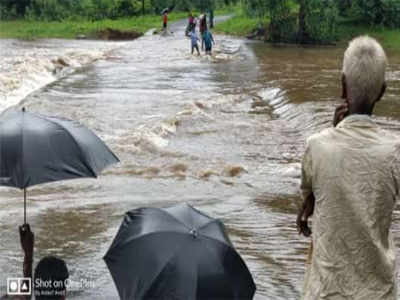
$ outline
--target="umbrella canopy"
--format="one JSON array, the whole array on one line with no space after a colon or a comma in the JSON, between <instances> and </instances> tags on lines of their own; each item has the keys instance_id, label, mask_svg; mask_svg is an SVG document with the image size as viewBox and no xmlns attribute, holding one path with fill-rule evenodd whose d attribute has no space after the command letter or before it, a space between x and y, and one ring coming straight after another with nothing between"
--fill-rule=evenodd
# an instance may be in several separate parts
<instances>
[{"instance_id":1,"label":"umbrella canopy","mask_svg":"<svg viewBox=\"0 0 400 300\"><path fill-rule=\"evenodd\" d=\"M119 160L101 140L91 131L77 122L71 120L53 117L49 117L23 110L8 110L0 115L0 185L24 189L25 203L26 208L26 188L37 184L67 179L86 177L96 177L108 165L118 162Z\"/></svg>"},{"instance_id":2,"label":"umbrella canopy","mask_svg":"<svg viewBox=\"0 0 400 300\"><path fill-rule=\"evenodd\" d=\"M165 15L163 14L172 12L175 6L174 4L169 7L164 8L161 12L161 15Z\"/></svg>"},{"instance_id":3,"label":"umbrella canopy","mask_svg":"<svg viewBox=\"0 0 400 300\"><path fill-rule=\"evenodd\" d=\"M181 204L167 209L147 208L141 208L127 212L118 233L104 258L119 292L120 298L124 300L155 299L172 299L176 300L201 299L208 300L237 299L244 300L253 298L256 288L251 275L244 262L235 250L226 233L221 221L211 218L186 204Z\"/></svg>"},{"instance_id":4,"label":"umbrella canopy","mask_svg":"<svg viewBox=\"0 0 400 300\"><path fill-rule=\"evenodd\" d=\"M39 114L27 112L23 110L13 110L7 111L0 116L0 185L16 187L21 189L41 183L84 177L96 177L108 165L118 162L119 160L99 138L87 128L75 121L53 117L46 117Z\"/></svg>"}]
</instances>

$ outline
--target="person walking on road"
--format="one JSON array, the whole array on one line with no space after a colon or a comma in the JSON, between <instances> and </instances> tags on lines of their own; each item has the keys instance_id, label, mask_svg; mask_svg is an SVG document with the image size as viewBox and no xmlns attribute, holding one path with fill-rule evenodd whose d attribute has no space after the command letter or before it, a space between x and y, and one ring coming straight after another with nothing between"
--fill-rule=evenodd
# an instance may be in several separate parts
<instances>
[{"instance_id":1,"label":"person walking on road","mask_svg":"<svg viewBox=\"0 0 400 300\"><path fill-rule=\"evenodd\" d=\"M189 33L195 30L196 25L195 20L195 19L192 13L190 11L188 21L188 25L186 31L186 36L189 36Z\"/></svg>"},{"instance_id":2,"label":"person walking on road","mask_svg":"<svg viewBox=\"0 0 400 300\"><path fill-rule=\"evenodd\" d=\"M209 14L210 14L209 19L210 29L214 28L214 10L212 9L210 9Z\"/></svg>"}]
</instances>

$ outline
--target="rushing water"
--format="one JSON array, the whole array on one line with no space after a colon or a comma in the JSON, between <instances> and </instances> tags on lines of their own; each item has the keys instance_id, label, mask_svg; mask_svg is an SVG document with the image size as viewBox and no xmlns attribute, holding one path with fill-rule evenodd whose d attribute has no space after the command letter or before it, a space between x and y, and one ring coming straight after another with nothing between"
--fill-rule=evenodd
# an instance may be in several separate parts
<instances>
[{"instance_id":1,"label":"rushing water","mask_svg":"<svg viewBox=\"0 0 400 300\"><path fill-rule=\"evenodd\" d=\"M333 110L340 100L340 71L343 48L302 48L286 46L274 46L221 36L216 37L219 53L212 59L189 55L189 42L183 35L183 24L176 24L170 36L147 35L135 41L120 43L57 40L32 42L0 41L2 51L0 81L4 97L1 104L4 109L14 104L24 95L44 83L54 82L28 95L19 105L33 111L76 119L93 129L121 159L121 164L106 170L99 179L84 179L41 185L28 190L28 219L36 236L35 260L50 254L65 258L73 281L84 279L91 283L88 287L69 293L69 299L117 299L117 292L102 258L115 235L125 211L143 206L163 207L185 201L215 217L221 218L228 228L232 241L246 262L257 284L257 299L299 299L309 239L298 236L295 226L296 203L299 199L300 162L306 137L331 125ZM17 229L23 220L22 192L2 187L0 191L0 291L5 293L6 277L21 274L22 258ZM389 52L388 92L377 108L377 123L390 130L397 131L400 127L398 104L400 92L400 55ZM400 216L396 209L393 230L399 245ZM39 61L51 71L32 69L31 59ZM20 69L3 67L27 65ZM68 63L64 66L59 57Z\"/></svg>"}]
</instances>

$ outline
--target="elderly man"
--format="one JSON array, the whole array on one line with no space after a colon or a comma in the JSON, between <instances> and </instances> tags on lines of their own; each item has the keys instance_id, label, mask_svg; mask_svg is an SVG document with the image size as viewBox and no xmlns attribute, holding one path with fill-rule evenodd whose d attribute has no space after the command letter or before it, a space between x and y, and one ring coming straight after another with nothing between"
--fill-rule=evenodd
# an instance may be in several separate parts
<instances>
[{"instance_id":1,"label":"elderly man","mask_svg":"<svg viewBox=\"0 0 400 300\"><path fill-rule=\"evenodd\" d=\"M395 300L397 296L395 251L390 230L392 215L400 182L400 139L381 129L371 117L375 105L382 97L386 89L385 70L387 63L385 52L377 41L365 35L352 40L344 56L342 80L344 103L335 110L334 126L312 136L308 140L302 164L302 177L301 188L304 204L299 213L297 223L299 232L307 236L312 233L307 224L307 218L313 214L312 247L311 260L307 268L302 300Z\"/></svg>"}]
</instances>

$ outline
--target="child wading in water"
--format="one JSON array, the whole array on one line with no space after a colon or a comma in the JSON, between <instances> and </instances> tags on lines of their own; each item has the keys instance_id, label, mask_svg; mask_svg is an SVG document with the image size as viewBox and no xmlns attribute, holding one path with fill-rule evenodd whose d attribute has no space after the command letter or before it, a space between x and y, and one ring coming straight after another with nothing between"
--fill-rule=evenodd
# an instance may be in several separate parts
<instances>
[{"instance_id":1,"label":"child wading in water","mask_svg":"<svg viewBox=\"0 0 400 300\"><path fill-rule=\"evenodd\" d=\"M196 49L199 56L200 54L200 53L198 45L198 41L199 39L197 35L195 30L189 33L189 34L191 41L191 52L192 56L195 48Z\"/></svg>"},{"instance_id":2,"label":"child wading in water","mask_svg":"<svg viewBox=\"0 0 400 300\"><path fill-rule=\"evenodd\" d=\"M215 44L215 42L211 33L209 30L207 30L203 33L202 46L202 50L203 48L203 43L205 47L205 53L211 55L212 48L212 44L216 45Z\"/></svg>"}]
</instances>

